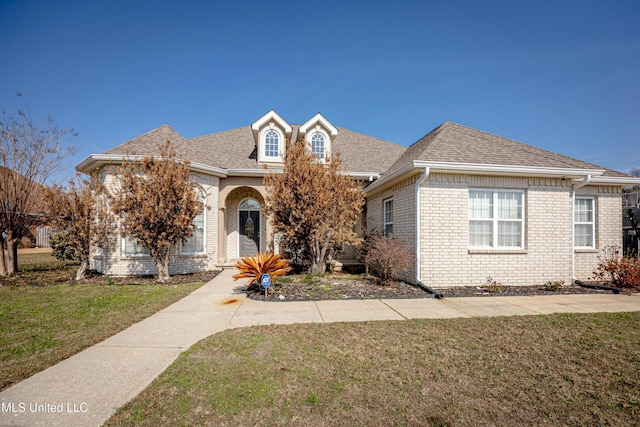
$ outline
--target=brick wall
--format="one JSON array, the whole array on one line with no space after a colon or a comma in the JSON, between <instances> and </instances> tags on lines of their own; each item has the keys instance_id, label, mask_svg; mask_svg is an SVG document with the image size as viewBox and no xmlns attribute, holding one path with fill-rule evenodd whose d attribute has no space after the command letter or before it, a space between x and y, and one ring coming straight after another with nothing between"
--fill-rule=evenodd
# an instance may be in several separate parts
<instances>
[{"instance_id":1,"label":"brick wall","mask_svg":"<svg viewBox=\"0 0 640 427\"><path fill-rule=\"evenodd\" d=\"M180 254L180 244L171 251L169 270L171 274L182 274L215 269L218 258L217 250L218 246L218 198L219 178L202 174L192 174L192 178L204 191L206 196L205 203L209 208L205 210L205 254L187 255ZM99 250L95 248L90 267L102 273L117 276L123 276L135 274L155 275L157 271L152 258L148 256L126 256L122 249L122 238L115 224L112 238L108 247ZM114 176L107 174L103 174L103 181L109 190L114 188Z\"/></svg>"},{"instance_id":2,"label":"brick wall","mask_svg":"<svg viewBox=\"0 0 640 427\"><path fill-rule=\"evenodd\" d=\"M415 229L416 225L415 214L415 183L418 177L417 175L382 192L380 192L367 199L366 208L366 227L368 231L382 232L384 230L383 221L383 211L384 201L393 197L393 235L398 238L402 239L406 244L413 256L413 259L407 271L402 272L400 278L409 282L415 282Z\"/></svg>"},{"instance_id":3,"label":"brick wall","mask_svg":"<svg viewBox=\"0 0 640 427\"><path fill-rule=\"evenodd\" d=\"M599 186L586 186L577 190L576 196L596 196L596 249L592 251L586 250L577 250L575 257L575 274L578 279L583 280L587 280L593 276L593 272L599 262L598 258L608 246L616 246L622 249L622 213L621 190L615 187Z\"/></svg>"},{"instance_id":4,"label":"brick wall","mask_svg":"<svg viewBox=\"0 0 640 427\"><path fill-rule=\"evenodd\" d=\"M489 277L504 285L541 285L548 281L562 280L569 285L572 279L572 263L575 255L576 278L584 280L589 278L598 261L598 255L606 245L620 245L621 227L620 193L616 187L589 186L578 189L577 195L596 195L597 216L596 221L597 249L589 251L573 251L573 201L570 182L558 179L477 176L432 173L420 187L420 277L422 282L433 287L464 286L482 286ZM468 197L470 188L483 188L495 190L524 190L525 245L523 250L470 250L469 243ZM415 185L417 176L370 196L367 202L367 227L382 230L383 220L383 201L392 196L394 200L394 235L405 238L413 246L415 237ZM405 275L410 280L415 277L415 267Z\"/></svg>"}]
</instances>

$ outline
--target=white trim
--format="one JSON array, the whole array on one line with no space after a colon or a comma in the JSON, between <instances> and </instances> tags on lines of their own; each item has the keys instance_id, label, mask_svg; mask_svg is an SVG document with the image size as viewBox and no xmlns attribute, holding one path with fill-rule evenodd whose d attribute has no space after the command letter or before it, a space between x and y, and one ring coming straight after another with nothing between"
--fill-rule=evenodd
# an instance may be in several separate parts
<instances>
[{"instance_id":1,"label":"white trim","mask_svg":"<svg viewBox=\"0 0 640 427\"><path fill-rule=\"evenodd\" d=\"M387 230L387 226L390 225L393 229L394 221L394 200L393 196L383 199L383 227L382 234L386 236L388 235ZM387 212L387 205L390 201L391 205L391 221L388 221ZM393 230L388 234L393 235Z\"/></svg>"},{"instance_id":2,"label":"white trim","mask_svg":"<svg viewBox=\"0 0 640 427\"><path fill-rule=\"evenodd\" d=\"M640 178L630 177L620 177L600 176L596 176L591 178L590 182L596 184L601 184L622 185L640 185Z\"/></svg>"},{"instance_id":3,"label":"white trim","mask_svg":"<svg viewBox=\"0 0 640 427\"><path fill-rule=\"evenodd\" d=\"M315 157L314 149L312 141L312 137L316 134L320 134L324 140L324 158L316 158L321 162L326 163L328 159L331 155L331 140L325 129L318 125L305 135L305 142L308 149Z\"/></svg>"},{"instance_id":4,"label":"white trim","mask_svg":"<svg viewBox=\"0 0 640 427\"><path fill-rule=\"evenodd\" d=\"M271 123L259 131L258 138L259 143L258 156L258 162L266 162L283 163L286 152L286 141L285 136L281 129L273 123ZM276 156L267 155L266 150L266 134L270 132L275 132L278 137L278 146L277 150L278 152Z\"/></svg>"},{"instance_id":5,"label":"white trim","mask_svg":"<svg viewBox=\"0 0 640 427\"><path fill-rule=\"evenodd\" d=\"M421 227L421 189L422 183L428 179L430 172L429 167L425 167L422 176L416 181L415 188L415 218L416 224L415 231L416 229L415 240L416 268L416 282L421 282L421 237L420 233Z\"/></svg>"},{"instance_id":6,"label":"white trim","mask_svg":"<svg viewBox=\"0 0 640 427\"><path fill-rule=\"evenodd\" d=\"M187 256L204 255L207 253L207 219L206 210L207 212L206 203L206 194L203 189L200 188L199 196L201 197L202 206L203 224L203 248L201 252L183 252L184 242L180 241L180 246L179 255L183 256Z\"/></svg>"},{"instance_id":7,"label":"white trim","mask_svg":"<svg viewBox=\"0 0 640 427\"><path fill-rule=\"evenodd\" d=\"M145 158L150 156L136 155L117 155L91 154L75 167L75 169L81 172L89 173L96 169L106 165L120 164L124 162L140 162ZM209 175L213 175L222 178L226 178L228 171L225 169L206 165L200 163L190 162L190 170L193 172L201 172ZM161 156L152 156L157 159L161 159Z\"/></svg>"},{"instance_id":8,"label":"white trim","mask_svg":"<svg viewBox=\"0 0 640 427\"><path fill-rule=\"evenodd\" d=\"M306 134L312 127L318 123L323 127L330 133L331 137L334 137L338 135L338 129L334 126L322 115L322 114L318 113L310 119L299 127L299 133Z\"/></svg>"},{"instance_id":9,"label":"white trim","mask_svg":"<svg viewBox=\"0 0 640 427\"><path fill-rule=\"evenodd\" d=\"M128 236L121 236L121 256L125 258L142 257L148 257L152 256L132 237ZM126 241L127 239L131 240L133 243L141 247L144 252L138 253L127 253L126 250Z\"/></svg>"},{"instance_id":10,"label":"white trim","mask_svg":"<svg viewBox=\"0 0 640 427\"><path fill-rule=\"evenodd\" d=\"M413 160L389 175L385 175L364 189L368 193L377 189L392 185L414 174L419 169L429 168L431 173L471 173L481 175L508 176L539 176L580 180L589 175L598 177L603 183L620 184L640 182L637 178L627 178L599 177L606 171L602 169L553 168L507 165L496 165L442 162L437 162Z\"/></svg>"},{"instance_id":11,"label":"white trim","mask_svg":"<svg viewBox=\"0 0 640 427\"><path fill-rule=\"evenodd\" d=\"M469 188L468 193L468 201L470 201L471 192L491 192L493 200L492 216L490 219L492 223L492 234L493 246L474 246L471 244L470 233L471 235L470 225L471 221L489 221L489 219L473 218L468 214L468 235L469 237L468 250L497 250L501 251L518 250L524 250L526 238L526 197L525 190L509 189L477 188ZM517 193L521 195L521 218L517 219L507 219L498 217L498 205L497 201L499 193ZM521 242L520 246L499 246L499 226L500 221L505 222L521 223Z\"/></svg>"},{"instance_id":12,"label":"white trim","mask_svg":"<svg viewBox=\"0 0 640 427\"><path fill-rule=\"evenodd\" d=\"M587 185L592 181L593 177L590 175L586 175L583 180L578 182L574 182L571 189L572 206L571 207L571 221L572 225L571 232L572 233L571 242L572 252L571 250L572 258L572 279L573 281L577 280L575 273L575 255L576 251L574 247L575 241L575 226L573 225L575 216L575 205L576 189L580 188Z\"/></svg>"},{"instance_id":13,"label":"white trim","mask_svg":"<svg viewBox=\"0 0 640 427\"><path fill-rule=\"evenodd\" d=\"M281 127L286 134L290 134L292 131L292 127L279 115L273 110L270 111L261 117L252 124L251 127L254 132L260 131L263 126L271 121L275 122L279 126Z\"/></svg>"},{"instance_id":14,"label":"white trim","mask_svg":"<svg viewBox=\"0 0 640 427\"><path fill-rule=\"evenodd\" d=\"M573 209L573 240L572 244L574 250L596 250L596 229L597 207L597 202L595 196L575 196L574 194L573 201L574 206ZM591 200L592 221L582 222L576 222L576 202L579 200ZM590 225L592 233L591 246L576 246L575 238L576 238L575 230L577 225Z\"/></svg>"}]
</instances>

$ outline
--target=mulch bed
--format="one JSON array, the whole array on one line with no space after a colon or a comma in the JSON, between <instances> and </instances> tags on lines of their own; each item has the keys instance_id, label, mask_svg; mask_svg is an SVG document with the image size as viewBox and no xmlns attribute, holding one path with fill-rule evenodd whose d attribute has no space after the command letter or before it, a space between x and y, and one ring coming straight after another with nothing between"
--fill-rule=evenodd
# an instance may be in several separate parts
<instances>
[{"instance_id":1,"label":"mulch bed","mask_svg":"<svg viewBox=\"0 0 640 427\"><path fill-rule=\"evenodd\" d=\"M76 283L107 284L152 284L156 283L156 275L137 275L118 277L93 273L86 278ZM220 269L214 271L209 271L186 274L172 275L168 281L163 284L169 284L169 285L190 283L205 282L205 283L216 277L220 273Z\"/></svg>"},{"instance_id":2,"label":"mulch bed","mask_svg":"<svg viewBox=\"0 0 640 427\"><path fill-rule=\"evenodd\" d=\"M577 294L611 294L613 291L581 287L576 285L564 286L557 290L548 290L541 286L502 286L499 290L480 287L470 287L442 288L434 290L440 293L446 298L453 297L480 297L503 296L529 296L552 295Z\"/></svg>"},{"instance_id":3,"label":"mulch bed","mask_svg":"<svg viewBox=\"0 0 640 427\"><path fill-rule=\"evenodd\" d=\"M316 276L289 276L285 278L285 283L274 283L268 289L266 300L273 301L304 301L327 300L421 298L433 298L434 295L419 287L402 282L397 282L387 286L377 284L374 279L360 275L353 275L338 273ZM433 288L446 298L461 297L519 296L536 295L589 294L600 294L611 293L611 291L586 288L575 286L564 286L556 291L546 290L541 286L503 286L499 289L485 289L481 287L465 287ZM246 292L249 297L258 300L265 300L264 288L252 288Z\"/></svg>"}]
</instances>

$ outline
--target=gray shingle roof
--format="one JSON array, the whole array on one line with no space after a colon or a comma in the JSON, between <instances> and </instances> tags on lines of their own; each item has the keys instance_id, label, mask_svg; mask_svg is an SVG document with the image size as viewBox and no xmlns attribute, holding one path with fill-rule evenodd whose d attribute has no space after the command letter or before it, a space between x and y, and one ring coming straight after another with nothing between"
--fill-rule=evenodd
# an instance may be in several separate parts
<instances>
[{"instance_id":1,"label":"gray shingle roof","mask_svg":"<svg viewBox=\"0 0 640 427\"><path fill-rule=\"evenodd\" d=\"M260 168L257 162L255 143L254 137L250 126L243 127L193 138L187 140L166 124L157 128L105 152L105 154L126 154L149 155L157 154L156 143L163 143L167 138L172 141L179 155L193 162L226 169L255 169ZM350 172L376 172L381 173L390 167L394 160L403 153L406 147L343 128L338 128L338 134L332 144L332 152L339 151L345 169ZM297 140L299 125L293 125L292 140Z\"/></svg>"},{"instance_id":2,"label":"gray shingle roof","mask_svg":"<svg viewBox=\"0 0 640 427\"><path fill-rule=\"evenodd\" d=\"M339 127L337 136L332 144L332 152L340 151L344 168L350 172L362 172L383 173L387 176L415 160L461 164L499 165L533 167L585 169L605 169L604 177L628 177L624 174L506 138L451 122L446 122L407 148L390 142ZM149 155L158 154L156 145L170 138L179 155L193 162L225 169L259 169L253 130L248 126L186 139L168 125L163 125L109 150L104 154L128 154ZM299 125L292 125L293 131L290 138L297 141Z\"/></svg>"},{"instance_id":3,"label":"gray shingle roof","mask_svg":"<svg viewBox=\"0 0 640 427\"><path fill-rule=\"evenodd\" d=\"M594 169L601 169L605 170L604 176L616 176L623 177L627 175L569 157L532 146L513 140L451 122L445 122L409 147L397 160L385 174L390 174L414 160L440 162L473 164L557 168Z\"/></svg>"}]
</instances>

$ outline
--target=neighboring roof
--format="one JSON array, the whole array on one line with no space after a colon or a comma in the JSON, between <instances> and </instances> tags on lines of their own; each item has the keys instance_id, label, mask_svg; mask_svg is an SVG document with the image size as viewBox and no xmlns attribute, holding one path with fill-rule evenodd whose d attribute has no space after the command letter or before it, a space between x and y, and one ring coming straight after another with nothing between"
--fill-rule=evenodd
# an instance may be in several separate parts
<instances>
[{"instance_id":1,"label":"neighboring roof","mask_svg":"<svg viewBox=\"0 0 640 427\"><path fill-rule=\"evenodd\" d=\"M45 211L45 200L43 194L45 186L14 171L4 166L0 166L0 207L9 206L15 206L15 198L17 197L21 205L18 209L27 209L29 214L34 215L39 215ZM27 198L22 197L24 194L28 194Z\"/></svg>"},{"instance_id":2,"label":"neighboring roof","mask_svg":"<svg viewBox=\"0 0 640 427\"><path fill-rule=\"evenodd\" d=\"M130 140L105 152L104 155L139 155L144 156L157 154L157 144L170 139L176 149L177 154L191 161L213 167L235 170L253 170L262 168L258 164L255 142L251 126L247 126L188 139L183 137L168 125L162 126ZM332 152L339 152L346 172L380 174L390 167L394 160L403 153L406 147L339 127L338 134L332 142ZM299 125L292 125L291 141L297 141Z\"/></svg>"}]
</instances>

